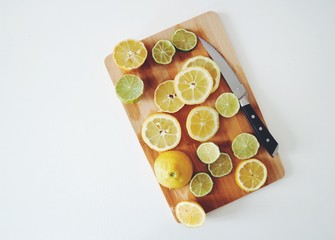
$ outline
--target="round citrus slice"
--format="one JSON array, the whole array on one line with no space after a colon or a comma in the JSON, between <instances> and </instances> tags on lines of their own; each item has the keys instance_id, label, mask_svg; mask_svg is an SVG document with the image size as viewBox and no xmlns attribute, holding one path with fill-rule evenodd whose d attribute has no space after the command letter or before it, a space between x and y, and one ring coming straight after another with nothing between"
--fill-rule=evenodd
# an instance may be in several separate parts
<instances>
[{"instance_id":1,"label":"round citrus slice","mask_svg":"<svg viewBox=\"0 0 335 240\"><path fill-rule=\"evenodd\" d=\"M127 40L122 41L116 45L113 52L113 56L114 60L118 67L119 67L125 70L130 70L138 68L145 62L147 55L147 51L144 44L142 42L131 39Z\"/></svg>"},{"instance_id":2,"label":"round citrus slice","mask_svg":"<svg viewBox=\"0 0 335 240\"><path fill-rule=\"evenodd\" d=\"M201 172L202 173L198 173L194 176L193 177L190 182L190 191L197 197L202 197L208 194L212 191L213 186L213 182L211 178L207 173Z\"/></svg>"},{"instance_id":3,"label":"round citrus slice","mask_svg":"<svg viewBox=\"0 0 335 240\"><path fill-rule=\"evenodd\" d=\"M191 58L184 63L183 68L184 69L188 67L197 66L205 68L210 74L211 75L214 82L213 87L211 91L211 93L215 91L219 86L220 80L220 70L217 64L211 59L207 57L201 56L198 56Z\"/></svg>"},{"instance_id":4,"label":"round citrus slice","mask_svg":"<svg viewBox=\"0 0 335 240\"><path fill-rule=\"evenodd\" d=\"M177 29L173 34L171 40L174 46L178 49L184 51L189 51L193 49L197 44L197 37L193 32L185 30L186 29Z\"/></svg>"},{"instance_id":5,"label":"round citrus slice","mask_svg":"<svg viewBox=\"0 0 335 240\"><path fill-rule=\"evenodd\" d=\"M217 160L212 163L211 162L208 166L208 169L213 177L221 177L225 176L229 174L233 168L232 161L229 155L225 153L221 153Z\"/></svg>"},{"instance_id":6,"label":"round citrus slice","mask_svg":"<svg viewBox=\"0 0 335 240\"><path fill-rule=\"evenodd\" d=\"M221 116L228 118L232 117L239 111L240 107L240 106L239 102L237 98L233 93L227 93L229 92L225 93L222 93L217 99L215 103L215 107Z\"/></svg>"},{"instance_id":7,"label":"round citrus slice","mask_svg":"<svg viewBox=\"0 0 335 240\"><path fill-rule=\"evenodd\" d=\"M243 161L239 163L236 169L235 176L235 180L238 186L242 189L248 192L254 191L259 189L260 188L265 184L267 177L267 169L265 165L260 161L256 159L252 159L244 161Z\"/></svg>"},{"instance_id":8,"label":"round citrus slice","mask_svg":"<svg viewBox=\"0 0 335 240\"><path fill-rule=\"evenodd\" d=\"M198 203L189 201L182 201L177 204L175 210L176 216L179 222L186 226L191 227L197 227L202 226L206 218L206 215L204 210Z\"/></svg>"},{"instance_id":9,"label":"round citrus slice","mask_svg":"<svg viewBox=\"0 0 335 240\"><path fill-rule=\"evenodd\" d=\"M210 94L213 87L213 80L209 72L205 69L201 67L190 67L185 69L184 69L177 74L174 81L175 85L175 89L176 93L180 100L189 105L199 104L204 102Z\"/></svg>"},{"instance_id":10,"label":"round citrus slice","mask_svg":"<svg viewBox=\"0 0 335 240\"><path fill-rule=\"evenodd\" d=\"M181 137L181 130L180 125L177 119L169 114L161 113L157 113L148 117L144 122L142 126L142 137L145 143L152 149L158 151L166 151L172 149L178 145L180 141Z\"/></svg>"},{"instance_id":11,"label":"round citrus slice","mask_svg":"<svg viewBox=\"0 0 335 240\"><path fill-rule=\"evenodd\" d=\"M171 63L173 57L176 51L175 48L172 43L168 40L159 40L154 46L152 49L152 56L156 63L163 64L165 65Z\"/></svg>"},{"instance_id":12,"label":"round citrus slice","mask_svg":"<svg viewBox=\"0 0 335 240\"><path fill-rule=\"evenodd\" d=\"M247 133L242 133L235 137L235 138L232 143L232 149L235 156L240 159L247 159L252 157L256 155L258 151L260 145L257 139L254 135Z\"/></svg>"},{"instance_id":13,"label":"round citrus slice","mask_svg":"<svg viewBox=\"0 0 335 240\"><path fill-rule=\"evenodd\" d=\"M167 80L158 85L154 93L154 102L160 111L171 113L174 113L180 110L184 105L184 104L178 97L175 92L174 85L174 81L172 80Z\"/></svg>"},{"instance_id":14,"label":"round citrus slice","mask_svg":"<svg viewBox=\"0 0 335 240\"><path fill-rule=\"evenodd\" d=\"M210 107L206 106L200 106L193 109L192 109L188 115L186 122L186 126L189 136L193 139L202 142L204 142L210 139L215 135L219 128L219 115L216 110Z\"/></svg>"},{"instance_id":15,"label":"round citrus slice","mask_svg":"<svg viewBox=\"0 0 335 240\"><path fill-rule=\"evenodd\" d=\"M129 74L125 75L119 79L115 86L115 89L118 96L123 103L128 104L132 104L138 101L142 95L143 93L144 85L142 80L137 76Z\"/></svg>"},{"instance_id":16,"label":"round citrus slice","mask_svg":"<svg viewBox=\"0 0 335 240\"><path fill-rule=\"evenodd\" d=\"M218 159L220 155L220 151L218 146L215 143L211 142L206 142L201 144L200 144L196 152L198 157L202 162L207 164L212 163Z\"/></svg>"}]
</instances>

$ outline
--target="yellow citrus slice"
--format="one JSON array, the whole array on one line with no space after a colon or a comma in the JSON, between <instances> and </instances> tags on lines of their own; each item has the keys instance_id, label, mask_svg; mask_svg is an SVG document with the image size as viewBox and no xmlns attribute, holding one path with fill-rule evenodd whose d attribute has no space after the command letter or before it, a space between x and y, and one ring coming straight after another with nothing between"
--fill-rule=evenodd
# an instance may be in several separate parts
<instances>
[{"instance_id":1,"label":"yellow citrus slice","mask_svg":"<svg viewBox=\"0 0 335 240\"><path fill-rule=\"evenodd\" d=\"M208 194L212 191L213 185L213 181L210 176L207 173L201 172L199 173L198 173L194 176L193 177L190 182L190 191L197 197L202 197Z\"/></svg>"},{"instance_id":2,"label":"yellow citrus slice","mask_svg":"<svg viewBox=\"0 0 335 240\"><path fill-rule=\"evenodd\" d=\"M252 157L256 155L258 151L260 145L257 139L254 135L247 133L242 133L235 137L235 138L232 143L232 149L235 156L240 159L247 159Z\"/></svg>"},{"instance_id":3,"label":"yellow citrus slice","mask_svg":"<svg viewBox=\"0 0 335 240\"><path fill-rule=\"evenodd\" d=\"M177 74L174 81L175 85L175 89L176 93L180 100L189 105L199 104L204 102L210 94L213 87L213 81L212 77L209 72L205 69L201 67L190 67L182 70Z\"/></svg>"},{"instance_id":4,"label":"yellow citrus slice","mask_svg":"<svg viewBox=\"0 0 335 240\"><path fill-rule=\"evenodd\" d=\"M157 113L148 117L144 122L142 126L142 138L147 145L152 149L158 151L166 151L172 149L178 145L180 141L181 137L181 130L180 125L177 119L171 115L163 113Z\"/></svg>"},{"instance_id":5,"label":"yellow citrus slice","mask_svg":"<svg viewBox=\"0 0 335 240\"><path fill-rule=\"evenodd\" d=\"M114 60L118 67L125 70L130 70L138 68L145 62L147 55L147 51L144 44L142 42L131 39L127 40L122 41L116 45L113 52L113 56Z\"/></svg>"},{"instance_id":6,"label":"yellow citrus slice","mask_svg":"<svg viewBox=\"0 0 335 240\"><path fill-rule=\"evenodd\" d=\"M197 44L197 37L193 32L185 30L186 29L177 29L173 34L171 40L174 46L178 49L184 51L189 51L193 49Z\"/></svg>"},{"instance_id":7,"label":"yellow citrus slice","mask_svg":"<svg viewBox=\"0 0 335 240\"><path fill-rule=\"evenodd\" d=\"M211 107L205 106L200 106L193 109L192 109L188 115L186 123L186 127L189 135L192 139L202 142L206 141L212 138L217 132L219 128L219 115L216 110Z\"/></svg>"},{"instance_id":8,"label":"yellow citrus slice","mask_svg":"<svg viewBox=\"0 0 335 240\"><path fill-rule=\"evenodd\" d=\"M175 48L171 42L167 40L159 40L154 46L152 50L152 56L156 63L163 64L165 65L171 63L173 57L176 51Z\"/></svg>"},{"instance_id":9,"label":"yellow citrus slice","mask_svg":"<svg viewBox=\"0 0 335 240\"><path fill-rule=\"evenodd\" d=\"M184 103L180 100L176 94L174 87L174 81L172 80L168 80L159 84L156 89L154 93L154 102L160 111L171 113L174 113L180 110L184 105Z\"/></svg>"},{"instance_id":10,"label":"yellow citrus slice","mask_svg":"<svg viewBox=\"0 0 335 240\"><path fill-rule=\"evenodd\" d=\"M115 86L115 89L118 96L123 103L127 104L131 104L135 103L139 100L143 93L144 86L143 82L138 76L129 74L125 75L119 79Z\"/></svg>"},{"instance_id":11,"label":"yellow citrus slice","mask_svg":"<svg viewBox=\"0 0 335 240\"><path fill-rule=\"evenodd\" d=\"M267 177L267 169L265 165L260 161L257 159L252 159L244 161L243 161L239 163L236 169L235 176L235 180L237 184L241 189L246 191L249 192L254 191L260 188L265 184Z\"/></svg>"},{"instance_id":12,"label":"yellow citrus slice","mask_svg":"<svg viewBox=\"0 0 335 240\"><path fill-rule=\"evenodd\" d=\"M206 142L199 145L196 152L198 157L202 162L207 164L212 163L216 160L217 160L220 155L220 151L218 146L215 143L211 142Z\"/></svg>"},{"instance_id":13,"label":"yellow citrus slice","mask_svg":"<svg viewBox=\"0 0 335 240\"><path fill-rule=\"evenodd\" d=\"M222 93L217 99L215 103L215 107L221 116L228 118L232 117L235 115L236 115L240 108L240 105L238 100L236 96L232 93L226 92L228 93Z\"/></svg>"},{"instance_id":14,"label":"yellow citrus slice","mask_svg":"<svg viewBox=\"0 0 335 240\"><path fill-rule=\"evenodd\" d=\"M211 75L214 82L211 92L212 93L219 87L220 79L220 70L217 64L211 59L207 57L201 56L198 56L191 58L184 63L183 68L184 69L188 67L197 66L205 68L210 74Z\"/></svg>"},{"instance_id":15,"label":"yellow citrus slice","mask_svg":"<svg viewBox=\"0 0 335 240\"><path fill-rule=\"evenodd\" d=\"M204 210L198 203L189 201L182 201L177 204L175 210L176 216L180 223L181 223L186 226L191 227L197 227L202 226L206 218L206 214Z\"/></svg>"},{"instance_id":16,"label":"yellow citrus slice","mask_svg":"<svg viewBox=\"0 0 335 240\"><path fill-rule=\"evenodd\" d=\"M230 157L227 153L221 153L217 160L212 163L211 162L208 166L208 169L213 177L221 177L225 176L229 174L233 168L232 161Z\"/></svg>"}]
</instances>

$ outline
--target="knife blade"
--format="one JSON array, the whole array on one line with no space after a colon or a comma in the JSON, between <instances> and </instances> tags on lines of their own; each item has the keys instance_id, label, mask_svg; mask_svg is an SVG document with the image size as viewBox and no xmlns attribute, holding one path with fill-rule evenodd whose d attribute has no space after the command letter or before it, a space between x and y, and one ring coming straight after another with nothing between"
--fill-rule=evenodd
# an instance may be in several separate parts
<instances>
[{"instance_id":1,"label":"knife blade","mask_svg":"<svg viewBox=\"0 0 335 240\"><path fill-rule=\"evenodd\" d=\"M245 88L238 78L233 70L227 62L222 54L213 46L205 40L199 36L200 41L212 59L216 62L220 69L221 73L231 90L235 94L239 101L242 109L253 128L259 141L265 148L269 154L273 157L278 153L278 149L279 147L278 143L274 138L265 125L258 116L250 104L248 100L248 94Z\"/></svg>"}]
</instances>

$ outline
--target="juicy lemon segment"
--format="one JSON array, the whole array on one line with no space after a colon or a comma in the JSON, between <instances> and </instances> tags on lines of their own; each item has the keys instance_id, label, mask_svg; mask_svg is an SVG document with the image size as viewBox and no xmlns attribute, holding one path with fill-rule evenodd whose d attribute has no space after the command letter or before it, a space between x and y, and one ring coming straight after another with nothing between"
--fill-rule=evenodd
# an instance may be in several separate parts
<instances>
[{"instance_id":1,"label":"juicy lemon segment","mask_svg":"<svg viewBox=\"0 0 335 240\"><path fill-rule=\"evenodd\" d=\"M213 186L213 182L211 178L207 173L201 172L199 173L198 173L191 179L190 184L190 191L197 197L202 197L208 194L212 191Z\"/></svg>"},{"instance_id":2,"label":"juicy lemon segment","mask_svg":"<svg viewBox=\"0 0 335 240\"><path fill-rule=\"evenodd\" d=\"M181 130L180 125L177 119L169 114L162 113L158 113L150 116L145 120L142 126L142 137L145 143L152 149L158 151L166 151L172 149L178 145L180 141L181 137Z\"/></svg>"},{"instance_id":3,"label":"juicy lemon segment","mask_svg":"<svg viewBox=\"0 0 335 240\"><path fill-rule=\"evenodd\" d=\"M167 40L159 40L154 46L152 50L152 56L156 63L163 64L167 64L171 63L173 57L176 51L175 48L171 42Z\"/></svg>"},{"instance_id":4,"label":"juicy lemon segment","mask_svg":"<svg viewBox=\"0 0 335 240\"><path fill-rule=\"evenodd\" d=\"M174 81L172 80L167 80L158 85L154 93L154 100L155 104L158 108L161 111L170 113L174 113L180 110L184 105L184 103L180 100L176 94L174 87Z\"/></svg>"},{"instance_id":5,"label":"juicy lemon segment","mask_svg":"<svg viewBox=\"0 0 335 240\"><path fill-rule=\"evenodd\" d=\"M206 218L206 214L204 210L198 203L189 201L182 201L177 204L175 210L176 216L179 221L184 225L190 227L197 227L202 226Z\"/></svg>"},{"instance_id":6,"label":"juicy lemon segment","mask_svg":"<svg viewBox=\"0 0 335 240\"><path fill-rule=\"evenodd\" d=\"M213 81L212 77L209 72L205 69L201 67L191 67L184 69L177 74L174 81L175 85L175 90L177 95L180 99L182 101L186 104L191 105L203 103L207 98L210 94L213 87Z\"/></svg>"},{"instance_id":7,"label":"juicy lemon segment","mask_svg":"<svg viewBox=\"0 0 335 240\"><path fill-rule=\"evenodd\" d=\"M247 133L242 133L235 137L235 138L232 143L232 149L235 156L240 159L247 159L252 157L256 155L260 146L260 145L257 139L254 135Z\"/></svg>"},{"instance_id":8,"label":"juicy lemon segment","mask_svg":"<svg viewBox=\"0 0 335 240\"><path fill-rule=\"evenodd\" d=\"M142 95L143 94L144 86L143 82L138 76L129 74L125 75L119 79L115 86L115 90L118 96L123 103L128 104L132 104L138 101Z\"/></svg>"},{"instance_id":9,"label":"juicy lemon segment","mask_svg":"<svg viewBox=\"0 0 335 240\"><path fill-rule=\"evenodd\" d=\"M236 115L240 108L240 105L238 100L236 96L232 93L226 92L228 93L222 93L217 99L215 103L215 107L221 116L228 118L232 117L235 115Z\"/></svg>"},{"instance_id":10,"label":"juicy lemon segment","mask_svg":"<svg viewBox=\"0 0 335 240\"><path fill-rule=\"evenodd\" d=\"M267 169L265 165L260 161L257 159L252 159L244 161L243 161L239 163L236 169L235 176L235 180L238 185L241 189L246 191L249 192L254 191L260 188L265 184L267 177Z\"/></svg>"},{"instance_id":11,"label":"juicy lemon segment","mask_svg":"<svg viewBox=\"0 0 335 240\"><path fill-rule=\"evenodd\" d=\"M127 40L122 41L115 46L113 53L113 58L118 67L119 67L125 70L130 70L138 68L144 63L147 57L147 51L144 44L142 42L131 39Z\"/></svg>"},{"instance_id":12,"label":"juicy lemon segment","mask_svg":"<svg viewBox=\"0 0 335 240\"><path fill-rule=\"evenodd\" d=\"M189 51L193 49L197 44L197 37L193 32L185 30L186 29L177 29L174 33L171 39L172 42L175 47L180 50L185 51Z\"/></svg>"},{"instance_id":13,"label":"juicy lemon segment","mask_svg":"<svg viewBox=\"0 0 335 240\"><path fill-rule=\"evenodd\" d=\"M219 128L219 115L216 110L210 107L206 106L200 106L193 109L192 109L188 115L186 123L186 127L189 135L192 139L202 142L206 141L210 139L215 135Z\"/></svg>"},{"instance_id":14,"label":"juicy lemon segment","mask_svg":"<svg viewBox=\"0 0 335 240\"><path fill-rule=\"evenodd\" d=\"M201 56L198 56L191 58L184 63L183 68L184 69L188 67L197 66L205 68L210 74L211 75L214 82L211 92L212 93L219 87L220 79L220 70L217 64L211 59L207 57Z\"/></svg>"},{"instance_id":15,"label":"juicy lemon segment","mask_svg":"<svg viewBox=\"0 0 335 240\"><path fill-rule=\"evenodd\" d=\"M227 153L221 153L218 159L212 163L211 162L208 166L208 169L213 177L222 177L229 174L233 168L232 161L230 157Z\"/></svg>"}]
</instances>

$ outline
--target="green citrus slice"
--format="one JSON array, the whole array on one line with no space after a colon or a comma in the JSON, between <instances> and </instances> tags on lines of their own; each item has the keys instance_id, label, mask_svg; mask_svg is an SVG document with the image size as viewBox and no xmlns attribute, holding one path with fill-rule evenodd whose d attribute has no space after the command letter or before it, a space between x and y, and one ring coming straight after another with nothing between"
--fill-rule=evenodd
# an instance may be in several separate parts
<instances>
[{"instance_id":1,"label":"green citrus slice","mask_svg":"<svg viewBox=\"0 0 335 240\"><path fill-rule=\"evenodd\" d=\"M228 118L233 117L239 111L240 107L239 101L238 100L236 96L232 93L226 92L228 93L222 93L217 99L215 103L215 107L221 116Z\"/></svg>"},{"instance_id":2,"label":"green citrus slice","mask_svg":"<svg viewBox=\"0 0 335 240\"><path fill-rule=\"evenodd\" d=\"M174 81L172 80L168 80L159 84L156 89L154 93L154 102L160 111L171 113L174 113L180 110L184 105L184 103L180 100L176 94L174 87Z\"/></svg>"},{"instance_id":3,"label":"green citrus slice","mask_svg":"<svg viewBox=\"0 0 335 240\"><path fill-rule=\"evenodd\" d=\"M232 161L230 157L227 153L221 153L217 160L212 163L211 162L208 166L208 168L210 172L213 177L221 177L225 176L229 174L233 168Z\"/></svg>"},{"instance_id":4,"label":"green citrus slice","mask_svg":"<svg viewBox=\"0 0 335 240\"><path fill-rule=\"evenodd\" d=\"M173 34L171 40L174 46L178 49L184 51L189 51L193 49L197 44L197 37L193 32L185 30L186 29L177 29Z\"/></svg>"},{"instance_id":5,"label":"green citrus slice","mask_svg":"<svg viewBox=\"0 0 335 240\"><path fill-rule=\"evenodd\" d=\"M173 57L176 51L175 48L172 43L168 40L159 40L154 46L152 49L152 56L156 63L163 64L165 65L171 63Z\"/></svg>"},{"instance_id":6,"label":"green citrus slice","mask_svg":"<svg viewBox=\"0 0 335 240\"><path fill-rule=\"evenodd\" d=\"M215 143L211 142L206 142L201 144L200 144L196 152L198 157L202 162L207 164L215 162L219 157L220 156L220 152L219 148Z\"/></svg>"},{"instance_id":7,"label":"green citrus slice","mask_svg":"<svg viewBox=\"0 0 335 240\"><path fill-rule=\"evenodd\" d=\"M235 156L240 159L247 159L252 157L256 155L258 151L260 145L257 139L254 135L247 133L242 133L235 137L235 138L232 143L232 149Z\"/></svg>"},{"instance_id":8,"label":"green citrus slice","mask_svg":"<svg viewBox=\"0 0 335 240\"><path fill-rule=\"evenodd\" d=\"M119 79L115 86L115 89L118 96L123 103L128 104L132 104L138 101L142 95L143 94L144 86L143 82L138 76L129 74L125 75Z\"/></svg>"},{"instance_id":9,"label":"green citrus slice","mask_svg":"<svg viewBox=\"0 0 335 240\"><path fill-rule=\"evenodd\" d=\"M194 196L198 197L202 197L208 194L212 191L213 185L213 181L209 175L207 173L201 172L202 173L198 173L191 179L190 184L190 190Z\"/></svg>"}]
</instances>

